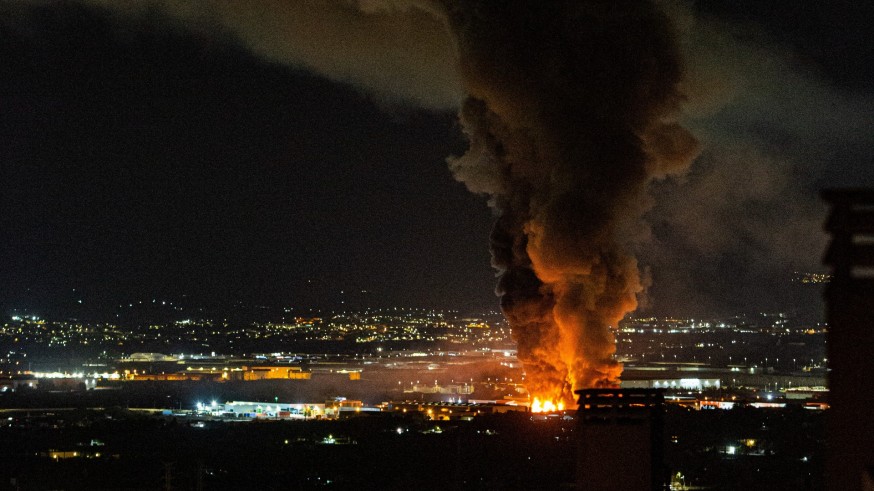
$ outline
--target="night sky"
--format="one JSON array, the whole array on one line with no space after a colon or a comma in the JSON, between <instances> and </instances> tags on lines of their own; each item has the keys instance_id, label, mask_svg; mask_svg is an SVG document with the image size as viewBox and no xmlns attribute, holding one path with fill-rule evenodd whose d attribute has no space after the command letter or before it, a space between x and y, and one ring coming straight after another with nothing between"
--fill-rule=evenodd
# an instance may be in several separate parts
<instances>
[{"instance_id":1,"label":"night sky","mask_svg":"<svg viewBox=\"0 0 874 491\"><path fill-rule=\"evenodd\" d=\"M495 275L489 263L488 236L494 218L483 197L472 194L447 170L446 157L463 153L468 145L456 118L457 107L393 98L371 88L254 51L231 30L192 28L158 9L129 13L103 10L86 2L12 2L0 5L0 305L7 312L17 308L60 313L86 305L105 313L121 304L146 299L184 300L188 304L228 305L234 303L330 308L340 305L433 307L480 311L496 308ZM680 15L689 76L687 126L702 142L702 152L686 176L658 182L652 188L651 237L637 252L652 278L645 310L659 314L699 315L782 310L817 310L818 291L791 283L793 271L824 271L819 261L827 239L820 230L826 213L816 194L823 186L874 185L872 114L872 8L859 2L712 1L685 5Z\"/></svg>"}]
</instances>

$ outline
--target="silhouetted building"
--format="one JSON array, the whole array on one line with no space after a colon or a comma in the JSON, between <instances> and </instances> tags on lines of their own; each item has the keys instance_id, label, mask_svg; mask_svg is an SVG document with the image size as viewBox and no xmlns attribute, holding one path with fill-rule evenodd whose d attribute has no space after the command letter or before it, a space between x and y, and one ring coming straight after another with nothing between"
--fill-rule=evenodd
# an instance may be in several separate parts
<instances>
[{"instance_id":1,"label":"silhouetted building","mask_svg":"<svg viewBox=\"0 0 874 491\"><path fill-rule=\"evenodd\" d=\"M830 490L851 490L870 489L874 467L874 338L874 227L874 189L830 190L822 192L822 198L833 207L825 229L833 235L824 262L833 268L833 278L826 290L826 310L829 327L827 342L828 352L830 403L827 425L827 480Z\"/></svg>"},{"instance_id":2,"label":"silhouetted building","mask_svg":"<svg viewBox=\"0 0 874 491\"><path fill-rule=\"evenodd\" d=\"M664 391L660 389L586 389L575 392L579 395L579 407L577 413L579 428L579 458L577 470L577 487L582 490L601 491L631 491L667 489L669 475L663 461L663 433Z\"/></svg>"},{"instance_id":3,"label":"silhouetted building","mask_svg":"<svg viewBox=\"0 0 874 491\"><path fill-rule=\"evenodd\" d=\"M37 387L40 381L32 375L13 375L15 376L4 377L0 377L0 392L12 392L24 388L33 389Z\"/></svg>"}]
</instances>

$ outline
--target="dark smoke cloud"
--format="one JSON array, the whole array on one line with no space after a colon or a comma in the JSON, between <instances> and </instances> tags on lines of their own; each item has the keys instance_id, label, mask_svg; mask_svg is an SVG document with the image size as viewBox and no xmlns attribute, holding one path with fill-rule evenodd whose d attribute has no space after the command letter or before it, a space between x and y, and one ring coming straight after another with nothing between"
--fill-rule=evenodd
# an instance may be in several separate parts
<instances>
[{"instance_id":1,"label":"dark smoke cloud","mask_svg":"<svg viewBox=\"0 0 874 491\"><path fill-rule=\"evenodd\" d=\"M653 225L653 239L644 245L639 258L652 268L653 284L648 293L650 313L693 316L748 314L763 311L794 311L806 320L821 319L821 301L819 289L791 282L795 272L823 271L821 258L827 239L821 228L826 212L817 196L822 187L874 185L874 166L870 166L874 135L869 129L874 97L852 85L835 83L845 72L832 77L795 46L779 41L759 24L730 22L702 11L690 2L669 1L661 4L679 27L681 45L688 72L683 88L688 97L682 122L700 138L704 150L689 174L655 183L653 194L659 198L647 218ZM833 17L835 6L810 2L796 9L805 9L806 18ZM842 31L850 25L821 26L816 37L839 36L835 33L822 35L822 30Z\"/></svg>"},{"instance_id":2,"label":"dark smoke cloud","mask_svg":"<svg viewBox=\"0 0 874 491\"><path fill-rule=\"evenodd\" d=\"M302 68L333 80L348 83L375 96L379 102L414 104L424 108L442 110L457 108L463 95L455 63L454 49L440 7L429 0L133 0L120 2L113 0L81 0L85 3L105 8L123 15L165 15L189 27L207 32L222 31L235 37L256 54L270 60Z\"/></svg>"},{"instance_id":3,"label":"dark smoke cloud","mask_svg":"<svg viewBox=\"0 0 874 491\"><path fill-rule=\"evenodd\" d=\"M450 24L458 39L461 74L469 95L459 115L471 142L468 153L450 162L455 175L474 192L486 193L499 216L490 240L494 264L501 274L497 290L518 344L518 353L526 368L529 390L539 396L573 403L572 389L616 384L622 367L613 359L614 339L609 329L637 305L636 295L644 289L634 252L648 232L640 217L652 205L646 190L651 179L683 171L697 152L697 141L674 121L683 98L677 87L684 73L677 44L668 17L648 2L482 2L449 4Z\"/></svg>"}]
</instances>

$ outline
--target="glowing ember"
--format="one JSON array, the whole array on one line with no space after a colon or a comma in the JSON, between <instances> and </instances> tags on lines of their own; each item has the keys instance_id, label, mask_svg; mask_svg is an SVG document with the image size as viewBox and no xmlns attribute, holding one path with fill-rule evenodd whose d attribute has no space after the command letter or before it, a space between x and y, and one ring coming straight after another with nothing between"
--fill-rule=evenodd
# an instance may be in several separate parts
<instances>
[{"instance_id":1,"label":"glowing ember","mask_svg":"<svg viewBox=\"0 0 874 491\"><path fill-rule=\"evenodd\" d=\"M535 397L532 402L530 407L531 413L545 413L561 411L565 410L565 405L562 401L557 402L557 403L551 400L540 401L540 398Z\"/></svg>"}]
</instances>

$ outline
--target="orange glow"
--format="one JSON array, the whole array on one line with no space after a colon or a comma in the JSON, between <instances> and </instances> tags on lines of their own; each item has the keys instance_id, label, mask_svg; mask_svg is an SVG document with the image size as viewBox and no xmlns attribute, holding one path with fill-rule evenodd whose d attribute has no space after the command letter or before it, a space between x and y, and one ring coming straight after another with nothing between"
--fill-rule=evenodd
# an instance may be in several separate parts
<instances>
[{"instance_id":1,"label":"orange glow","mask_svg":"<svg viewBox=\"0 0 874 491\"><path fill-rule=\"evenodd\" d=\"M564 403L560 401L557 403L551 400L547 400L541 401L538 397L534 397L530 407L531 413L547 413L552 412L563 411L565 407Z\"/></svg>"}]
</instances>

